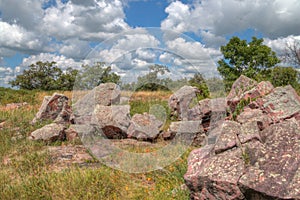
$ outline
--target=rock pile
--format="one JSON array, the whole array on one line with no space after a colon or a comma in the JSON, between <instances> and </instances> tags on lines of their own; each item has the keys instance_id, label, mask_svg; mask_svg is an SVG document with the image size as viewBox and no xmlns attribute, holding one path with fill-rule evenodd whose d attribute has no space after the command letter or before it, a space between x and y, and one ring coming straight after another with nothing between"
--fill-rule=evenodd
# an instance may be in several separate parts
<instances>
[{"instance_id":1,"label":"rock pile","mask_svg":"<svg viewBox=\"0 0 300 200\"><path fill-rule=\"evenodd\" d=\"M290 86L274 88L269 82L264 82L258 83L242 75L234 84L227 98L227 105L230 113L235 113L236 117L232 114L228 119L211 130L209 138L213 135L216 135L216 139L205 146L199 149L192 151L188 160L188 170L184 177L186 184L190 190L192 199L300 199L300 152L300 99L293 88Z\"/></svg>"},{"instance_id":2,"label":"rock pile","mask_svg":"<svg viewBox=\"0 0 300 200\"><path fill-rule=\"evenodd\" d=\"M124 105L121 101L121 93L116 84L110 83L106 83L96 87L82 96L70 109L68 97L56 93L51 96L46 96L40 109L33 120L32 124L42 120L53 120L53 123L35 131L28 137L33 140L42 140L47 142L51 142L57 140L75 140L80 134L84 134L85 131L77 130L79 126L68 127L72 124L87 126L96 126L96 129L91 127L88 130L99 130L97 132L105 138L112 139L122 139L129 138L146 141L155 141L160 135L167 140L172 139L177 135L190 134L189 139L193 145L200 146L206 142L208 133L211 127L215 126L210 122L213 120L218 121L217 117L224 117L225 111L225 103L224 99L205 99L197 102L197 95L200 91L196 87L184 86L181 88L169 98L169 104L171 111L171 117L176 117L179 121L172 121L168 132L162 132L163 122L157 119L154 115L146 113L142 114L137 114L130 118L130 105Z\"/></svg>"},{"instance_id":3,"label":"rock pile","mask_svg":"<svg viewBox=\"0 0 300 200\"><path fill-rule=\"evenodd\" d=\"M120 99L121 93L116 84L112 83L106 83L96 87L81 98L73 105L72 110L69 104L68 97L56 93L51 96L46 96L37 114L31 123L33 124L43 120L53 120L53 123L45 126L31 133L28 139L37 140L41 140L47 142L52 142L58 140L75 140L81 132L83 135L85 131L81 131L82 127L78 128L80 125L85 126L91 126L90 129L93 130L92 126L96 126L97 132L107 139L118 139L133 138L138 140L153 141L161 134L160 128L162 127L163 123L154 116L146 113L142 115L138 114L134 115L131 120L130 113L130 105L120 105ZM77 124L75 126L71 124Z\"/></svg>"}]
</instances>

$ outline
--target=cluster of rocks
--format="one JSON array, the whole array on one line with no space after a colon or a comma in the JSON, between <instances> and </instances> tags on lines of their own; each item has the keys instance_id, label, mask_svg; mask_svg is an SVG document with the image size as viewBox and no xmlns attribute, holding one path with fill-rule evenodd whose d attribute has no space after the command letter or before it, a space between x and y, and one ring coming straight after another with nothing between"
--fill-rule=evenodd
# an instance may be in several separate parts
<instances>
[{"instance_id":1,"label":"cluster of rocks","mask_svg":"<svg viewBox=\"0 0 300 200\"><path fill-rule=\"evenodd\" d=\"M197 94L201 92L195 87L189 86L185 86L180 89L169 98L169 106L171 111L171 115L176 121L171 122L169 129L166 131L162 131L163 123L153 115L148 113L136 114L130 118L130 106L122 103L120 98L121 92L113 82L100 85L78 99L71 109L69 105L69 100L66 96L56 93L51 96L46 96L40 109L31 123L34 124L42 120L53 120L53 123L45 126L31 133L29 138L33 140L40 140L48 142L52 142L58 140L73 140L82 134L78 129L78 125L83 125L96 126L105 137L109 139L123 139L127 138L145 141L155 141L160 136L166 140L173 139L177 135L190 134L191 143L196 146L202 145L206 140L210 127L213 127L210 121L218 121L217 117L224 118L226 112L224 99L205 99L197 102Z\"/></svg>"},{"instance_id":2,"label":"cluster of rocks","mask_svg":"<svg viewBox=\"0 0 300 200\"><path fill-rule=\"evenodd\" d=\"M184 177L186 184L190 191L191 199L300 199L300 103L300 98L291 86L280 87L274 88L270 82L262 82L258 83L242 75L233 85L231 90L226 99L228 113L228 117L221 123L217 123L215 127L210 127L210 132L208 138L212 136L216 136L212 142L208 141L207 145L191 152L188 161L188 169Z\"/></svg>"},{"instance_id":3,"label":"cluster of rocks","mask_svg":"<svg viewBox=\"0 0 300 200\"><path fill-rule=\"evenodd\" d=\"M78 128L79 125L86 125L97 126L105 137L109 139L120 139L131 138L146 141L155 141L162 132L161 127L164 124L153 115L147 113L141 114L135 114L131 119L130 114L130 105L121 105L121 93L115 84L111 83L106 84L102 84L96 87L81 98L73 105L72 110L69 104L69 100L66 96L56 93L51 96L47 96L45 97L41 107L31 123L34 124L42 120L53 120L53 123L47 125L31 133L28 139L37 140L41 140L47 142L52 142L58 140L72 140L76 138L80 135Z\"/></svg>"}]
</instances>

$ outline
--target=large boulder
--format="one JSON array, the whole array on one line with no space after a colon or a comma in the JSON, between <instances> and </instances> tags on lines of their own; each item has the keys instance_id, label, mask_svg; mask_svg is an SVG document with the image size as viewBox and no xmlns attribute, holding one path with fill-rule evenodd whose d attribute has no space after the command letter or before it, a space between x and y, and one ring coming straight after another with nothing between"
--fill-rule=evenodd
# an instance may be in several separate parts
<instances>
[{"instance_id":1,"label":"large boulder","mask_svg":"<svg viewBox=\"0 0 300 200\"><path fill-rule=\"evenodd\" d=\"M200 93L199 89L195 88L197 87L188 86L184 86L181 88L172 95L171 95L169 99L168 104L171 110L171 116L173 119L184 120L188 121L188 110L193 102L197 100L197 94Z\"/></svg>"},{"instance_id":2,"label":"large boulder","mask_svg":"<svg viewBox=\"0 0 300 200\"><path fill-rule=\"evenodd\" d=\"M272 120L266 113L259 109L255 109L245 108L243 112L238 115L236 121L240 123L241 124L247 124L252 123L256 124L259 128L261 130L265 129L267 127L271 124L272 124Z\"/></svg>"},{"instance_id":3,"label":"large boulder","mask_svg":"<svg viewBox=\"0 0 300 200\"><path fill-rule=\"evenodd\" d=\"M244 173L240 178L238 184L246 199L300 199L300 156L299 152L300 148L300 128L298 122L294 119L293 119L277 124L275 124L266 129L261 133L264 144L255 146L251 145L246 146L246 151L249 166L246 167Z\"/></svg>"},{"instance_id":4,"label":"large boulder","mask_svg":"<svg viewBox=\"0 0 300 200\"><path fill-rule=\"evenodd\" d=\"M232 111L236 112L237 116L234 121L229 121L230 117L220 125L218 122L216 127L210 127L211 131L207 137L207 145L202 148L193 151L190 155L188 161L188 170L184 177L187 185L191 192L191 199L257 199L261 200L270 199L300 199L300 172L299 168L300 162L300 98L291 86L279 87L274 89L272 85L268 82L262 82L258 84L247 77L241 76L234 84L230 93L227 98L227 103ZM243 106L237 112L236 107L242 100L248 100L243 102ZM198 112L198 118L202 112Z\"/></svg>"},{"instance_id":5,"label":"large boulder","mask_svg":"<svg viewBox=\"0 0 300 200\"><path fill-rule=\"evenodd\" d=\"M231 90L227 97L227 104L231 110L232 111L234 111L237 105L243 100L250 101L249 103L254 100L255 100L260 97L264 96L272 92L274 88L272 84L268 81L263 81L259 83L245 76L241 75L234 83L232 86Z\"/></svg>"},{"instance_id":6,"label":"large boulder","mask_svg":"<svg viewBox=\"0 0 300 200\"><path fill-rule=\"evenodd\" d=\"M190 195L191 199L199 200L206 199L218 199L223 200L234 199L244 199L244 196L240 190L238 186L238 181L244 170L244 164L241 155L240 151L227 151L221 154L213 156L212 155L211 151L212 145L192 151L189 157L188 164L188 170L184 177L186 184L190 190Z\"/></svg>"},{"instance_id":7,"label":"large boulder","mask_svg":"<svg viewBox=\"0 0 300 200\"><path fill-rule=\"evenodd\" d=\"M162 126L164 124L153 115L146 113L142 114L136 114L132 117L130 125L127 132L128 138L134 138L138 140L150 141L154 141L159 136L160 132L160 129Z\"/></svg>"},{"instance_id":8,"label":"large boulder","mask_svg":"<svg viewBox=\"0 0 300 200\"><path fill-rule=\"evenodd\" d=\"M243 75L241 75L233 84L229 93L227 97L228 103L229 104L233 102L236 102L240 100L245 92L250 90L256 86L257 84L257 82L256 81L249 78Z\"/></svg>"},{"instance_id":9,"label":"large boulder","mask_svg":"<svg viewBox=\"0 0 300 200\"><path fill-rule=\"evenodd\" d=\"M188 170L184 177L185 181L191 192L191 199L291 199L300 199L300 172L299 168L300 164L300 156L299 152L300 146L300 127L295 118L270 126L261 131L256 127L247 123L242 124L230 121L225 121L221 128L219 136L215 143L193 151L190 155L188 161Z\"/></svg>"},{"instance_id":10,"label":"large boulder","mask_svg":"<svg viewBox=\"0 0 300 200\"><path fill-rule=\"evenodd\" d=\"M32 140L37 140L47 142L53 142L59 140L64 140L65 138L65 131L66 127L62 124L53 123L36 130L30 134L29 139Z\"/></svg>"},{"instance_id":11,"label":"large boulder","mask_svg":"<svg viewBox=\"0 0 300 200\"><path fill-rule=\"evenodd\" d=\"M91 121L91 117L97 105L108 106L121 103L120 102L120 97L121 93L119 89L115 83L103 83L89 91L84 92L86 93L81 99L80 97L82 92L74 95L77 97L76 102L73 106L73 108L74 116L73 116L75 123L80 124L85 124L90 122Z\"/></svg>"},{"instance_id":12,"label":"large boulder","mask_svg":"<svg viewBox=\"0 0 300 200\"><path fill-rule=\"evenodd\" d=\"M71 110L68 104L68 99L69 98L64 95L56 93L55 93L51 96L45 96L42 104L38 112L35 117L32 121L31 123L34 124L39 121L41 120L45 120L49 119L52 120L56 120L56 118L58 122L64 122L68 123L70 118L71 112Z\"/></svg>"},{"instance_id":13,"label":"large boulder","mask_svg":"<svg viewBox=\"0 0 300 200\"><path fill-rule=\"evenodd\" d=\"M91 120L91 124L92 124L102 129L104 135L109 139L117 139L126 138L127 136L127 131L130 124L130 106L128 105L115 105L109 106L97 105L93 113Z\"/></svg>"},{"instance_id":14,"label":"large boulder","mask_svg":"<svg viewBox=\"0 0 300 200\"><path fill-rule=\"evenodd\" d=\"M260 109L267 113L274 123L275 123L282 120L290 118L300 113L300 98L297 94L295 90L289 85L288 86L275 88L270 94L261 98L256 101Z\"/></svg>"}]
</instances>

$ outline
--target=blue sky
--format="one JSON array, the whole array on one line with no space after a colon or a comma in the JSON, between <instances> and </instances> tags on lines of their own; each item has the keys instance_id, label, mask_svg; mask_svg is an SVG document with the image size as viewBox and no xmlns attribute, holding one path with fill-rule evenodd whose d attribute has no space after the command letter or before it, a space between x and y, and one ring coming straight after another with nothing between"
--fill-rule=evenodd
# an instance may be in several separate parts
<instances>
[{"instance_id":1,"label":"blue sky","mask_svg":"<svg viewBox=\"0 0 300 200\"><path fill-rule=\"evenodd\" d=\"M33 63L40 60L45 61L56 61L58 66L64 69L68 67L79 68L84 62L89 64L98 59L110 63L114 61L122 62L123 66L115 66L114 70L120 74L128 74L126 70L130 69L135 75L143 74L151 63L165 63L171 66L178 66L177 73L188 74L202 69L204 71L222 57L219 49L221 45L225 45L232 36L238 36L243 39L250 40L252 36L264 38L265 44L269 46L280 55L284 52L285 44L296 39L300 39L300 0L268 0L264 1L242 0L189 0L181 1L167 0L163 1L159 0L29 0L0 0L0 86L8 86L8 81L14 79L16 75ZM105 40L110 49L103 49L100 44ZM160 29L174 31L172 32L160 31ZM159 48L165 48L165 51L158 51ZM145 27L155 27L158 29L149 29ZM184 36L174 33L184 33ZM90 52L96 47L92 54Z\"/></svg>"}]
</instances>

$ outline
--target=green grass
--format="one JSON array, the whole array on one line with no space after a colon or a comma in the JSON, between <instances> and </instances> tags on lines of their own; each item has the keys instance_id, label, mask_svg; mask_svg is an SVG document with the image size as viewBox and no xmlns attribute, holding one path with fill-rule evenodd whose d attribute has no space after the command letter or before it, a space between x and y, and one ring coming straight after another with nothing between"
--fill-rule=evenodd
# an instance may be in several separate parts
<instances>
[{"instance_id":1,"label":"green grass","mask_svg":"<svg viewBox=\"0 0 300 200\"><path fill-rule=\"evenodd\" d=\"M33 104L37 103L36 100L36 96L37 92L36 91L20 90L15 90L7 88L4 88L0 87L0 105L5 105L11 103L16 103L25 102Z\"/></svg>"},{"instance_id":2,"label":"green grass","mask_svg":"<svg viewBox=\"0 0 300 200\"><path fill-rule=\"evenodd\" d=\"M35 142L27 140L26 137L33 131L51 122L48 121L33 125L28 124L34 117L42 101L44 95L50 93L38 92L34 94L36 99L30 101L31 92L25 93L25 96L17 95L10 102L7 98L12 94L6 94L7 96L1 100L1 106L7 103L27 101L31 105L13 110L7 110L0 106L0 119L5 122L4 128L0 130L0 199L96 199L181 199L189 199L189 193L184 190L180 190L180 186L184 183L183 176L185 174L187 166L186 160L189 152L187 152L175 162L163 169L147 173L132 174L112 169L98 163L91 163L97 165L97 167L81 167L73 165L63 170L55 171L50 167L54 162L51 158L49 153L45 150L45 144L41 142ZM133 99L132 110L132 114L139 113L148 112L151 105L158 104L165 107L167 105L166 96L162 99L155 99L146 104L143 98L139 99ZM17 134L21 135L24 137L15 141L10 138ZM138 151L143 153L144 149L132 149L133 152ZM57 145L65 145L71 143L65 142L54 144ZM151 93L146 101L150 101ZM156 150L149 147L149 151ZM90 161L86 161L88 166Z\"/></svg>"}]
</instances>

